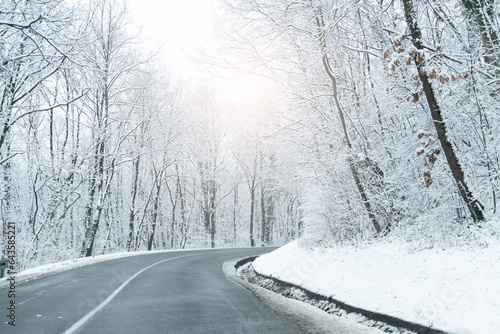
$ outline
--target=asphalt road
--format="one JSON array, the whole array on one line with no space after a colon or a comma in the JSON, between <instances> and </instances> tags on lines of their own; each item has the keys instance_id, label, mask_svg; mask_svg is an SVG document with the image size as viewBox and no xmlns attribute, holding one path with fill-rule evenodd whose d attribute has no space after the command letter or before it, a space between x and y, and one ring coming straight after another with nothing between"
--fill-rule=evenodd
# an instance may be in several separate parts
<instances>
[{"instance_id":1,"label":"asphalt road","mask_svg":"<svg viewBox=\"0 0 500 334\"><path fill-rule=\"evenodd\" d=\"M294 329L265 306L249 291L226 278L222 271L222 263L231 259L264 253L271 250L263 248L248 249L200 250L143 255L108 261L68 271L20 285L16 287L16 327L8 325L7 308L9 301L6 290L0 292L0 333L47 334L68 333L170 333L175 334L204 333L297 333Z\"/></svg>"}]
</instances>

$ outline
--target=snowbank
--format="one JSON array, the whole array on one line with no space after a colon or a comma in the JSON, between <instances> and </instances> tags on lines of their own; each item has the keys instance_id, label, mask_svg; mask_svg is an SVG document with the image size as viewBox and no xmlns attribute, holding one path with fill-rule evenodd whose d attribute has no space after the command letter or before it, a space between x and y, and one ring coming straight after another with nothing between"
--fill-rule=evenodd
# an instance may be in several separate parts
<instances>
[{"instance_id":1,"label":"snowbank","mask_svg":"<svg viewBox=\"0 0 500 334\"><path fill-rule=\"evenodd\" d=\"M410 246L400 243L381 243L363 246L359 248L349 247L338 247L327 249L310 249L302 248L300 242L296 241L260 257L253 264L255 271L301 286L309 290L347 303L361 308L382 313L454 333L467 334L471 333L486 334L498 333L500 326L500 244L491 245L487 248L478 248L473 250L453 249L410 252Z\"/></svg>"},{"instance_id":2,"label":"snowbank","mask_svg":"<svg viewBox=\"0 0 500 334\"><path fill-rule=\"evenodd\" d=\"M329 334L333 333L352 334L381 334L383 332L375 328L369 328L350 319L333 316L313 306L306 303L285 297L251 282L244 278L238 273L241 269L235 270L236 265L239 260L248 259L246 258L231 260L223 263L223 271L228 278L248 289L264 304L277 314L288 320L288 324L293 328L297 329L299 333L308 334ZM261 328L255 328L244 323L244 329L250 332L258 333ZM241 329L241 318L238 325ZM241 330L237 333L243 332Z\"/></svg>"}]
</instances>

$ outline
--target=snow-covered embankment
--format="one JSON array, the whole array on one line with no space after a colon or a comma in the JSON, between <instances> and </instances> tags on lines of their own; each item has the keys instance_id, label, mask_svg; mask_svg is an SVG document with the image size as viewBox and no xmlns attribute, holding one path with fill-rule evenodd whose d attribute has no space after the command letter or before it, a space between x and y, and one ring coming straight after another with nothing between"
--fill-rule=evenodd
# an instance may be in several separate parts
<instances>
[{"instance_id":1,"label":"snow-covered embankment","mask_svg":"<svg viewBox=\"0 0 500 334\"><path fill-rule=\"evenodd\" d=\"M358 247L337 247L325 249L313 249L302 247L300 241L295 241L271 253L262 256L253 262L253 267L258 273L300 286L313 292L342 301L353 306L386 314L409 321L454 333L467 334L472 333L485 334L496 333L500 327L500 285L498 281L500 274L500 245L495 244L485 248L408 251L411 246L399 243L382 242Z\"/></svg>"}]
</instances>

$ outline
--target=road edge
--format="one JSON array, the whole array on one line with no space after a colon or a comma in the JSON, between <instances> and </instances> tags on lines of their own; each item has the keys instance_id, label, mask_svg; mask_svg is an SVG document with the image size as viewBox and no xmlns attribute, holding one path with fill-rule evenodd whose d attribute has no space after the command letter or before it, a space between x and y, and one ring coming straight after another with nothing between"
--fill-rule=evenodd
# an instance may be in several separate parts
<instances>
[{"instance_id":1,"label":"road edge","mask_svg":"<svg viewBox=\"0 0 500 334\"><path fill-rule=\"evenodd\" d=\"M184 249L180 250L162 250L146 251L128 252L110 253L112 254L99 255L88 257L70 259L55 263L51 263L35 267L13 274L15 278L16 286L25 284L30 282L62 273L67 271L103 262L122 259L134 256L138 256L154 254L168 253L178 251L196 251L200 249ZM6 276L0 279L0 291L8 290L10 283L8 280L9 276L6 270Z\"/></svg>"},{"instance_id":2,"label":"road edge","mask_svg":"<svg viewBox=\"0 0 500 334\"><path fill-rule=\"evenodd\" d=\"M385 314L356 307L330 297L324 296L301 287L258 272L252 266L251 270L255 276L254 282L250 282L239 277L236 277L247 284L252 284L290 299L296 300L305 303L321 310L331 316L332 314L331 309L336 308L340 310L340 313L353 314L359 314L371 321L390 326L407 333L430 334L452 334L452 333L409 321ZM253 261L257 257L248 257L234 260L235 272L240 267ZM383 326L366 326L376 328L383 327ZM379 329L384 330L384 328Z\"/></svg>"},{"instance_id":3,"label":"road edge","mask_svg":"<svg viewBox=\"0 0 500 334\"><path fill-rule=\"evenodd\" d=\"M256 255L252 260L248 260L250 257L235 259L224 262L222 269L227 278L249 290L266 306L272 311L294 325L293 329L297 330L298 333L311 334L322 334L341 333L352 333L353 326L356 333L371 334L383 333L380 330L363 325L328 313L308 303L286 297L281 294L252 283L238 276L236 272L236 264L243 265L256 259Z\"/></svg>"}]
</instances>

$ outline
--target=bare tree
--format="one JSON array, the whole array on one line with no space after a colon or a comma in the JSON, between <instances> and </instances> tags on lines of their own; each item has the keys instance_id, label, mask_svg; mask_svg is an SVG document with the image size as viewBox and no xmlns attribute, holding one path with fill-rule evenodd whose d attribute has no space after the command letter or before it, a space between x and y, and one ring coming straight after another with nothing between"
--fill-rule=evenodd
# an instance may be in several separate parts
<instances>
[{"instance_id":1,"label":"bare tree","mask_svg":"<svg viewBox=\"0 0 500 334\"><path fill-rule=\"evenodd\" d=\"M54 82L59 81L56 77L63 69L75 65L77 51L85 42L84 36L80 34L74 8L67 7L62 1L56 0L42 2L32 1L21 2L7 0L0 3L0 35L2 52L0 59L0 174L2 192L0 199L0 214L3 226L9 220L14 220L16 210L14 200L17 192L13 176L16 172L12 160L22 152L14 141L18 129L24 129L21 121L37 114L52 113L53 109L62 108L79 97L59 94L53 89ZM50 98L42 97L49 92L54 95ZM34 214L32 221L36 221ZM37 194L33 193L36 199Z\"/></svg>"},{"instance_id":2,"label":"bare tree","mask_svg":"<svg viewBox=\"0 0 500 334\"><path fill-rule=\"evenodd\" d=\"M102 216L103 210L108 197L118 158L117 152L113 152L123 143L123 139L118 139L113 150L112 143L113 132L120 128L120 120L115 117L119 105L124 97L124 93L130 89L131 85L126 84L127 80L141 65L142 61L136 57L132 56L135 37L127 34L127 13L126 8L122 3L112 0L97 0L91 4L90 28L94 39L94 45L87 54L87 59L91 70L88 75L91 89L87 105L91 114L92 130L92 153L89 174L90 180L84 221L85 231L85 237L82 243L81 256L91 256L93 251L96 236Z\"/></svg>"},{"instance_id":3,"label":"bare tree","mask_svg":"<svg viewBox=\"0 0 500 334\"><path fill-rule=\"evenodd\" d=\"M424 49L422 42L422 34L418 25L416 13L413 4L413 0L403 0L405 12L405 16L411 36L411 40L417 51L413 57L414 62L417 68L433 121L440 142L442 147L449 167L459 191L460 195L466 204L474 221L479 221L484 220L483 207L479 201L473 196L466 182L462 168L454 149L448 138L446 124L443 119L441 109L436 97L425 66L425 61L424 54L420 52Z\"/></svg>"}]
</instances>

